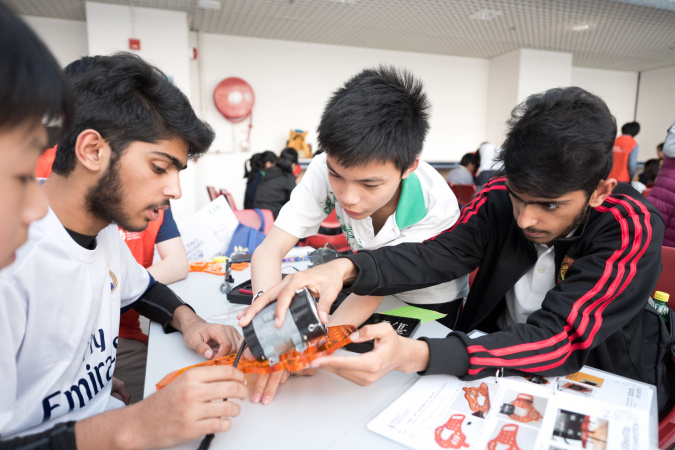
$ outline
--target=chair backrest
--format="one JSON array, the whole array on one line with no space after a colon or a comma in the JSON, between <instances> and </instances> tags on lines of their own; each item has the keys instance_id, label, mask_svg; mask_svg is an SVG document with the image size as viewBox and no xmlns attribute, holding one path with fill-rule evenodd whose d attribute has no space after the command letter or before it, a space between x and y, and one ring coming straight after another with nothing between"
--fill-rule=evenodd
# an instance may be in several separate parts
<instances>
[{"instance_id":1,"label":"chair backrest","mask_svg":"<svg viewBox=\"0 0 675 450\"><path fill-rule=\"evenodd\" d=\"M335 209L333 209L333 210L321 223L321 227L324 228L340 228L340 225L337 219Z\"/></svg>"},{"instance_id":2,"label":"chair backrest","mask_svg":"<svg viewBox=\"0 0 675 450\"><path fill-rule=\"evenodd\" d=\"M473 184L456 184L448 182L449 187L450 187L457 199L459 206L461 207L469 203L476 190L476 186Z\"/></svg>"},{"instance_id":3,"label":"chair backrest","mask_svg":"<svg viewBox=\"0 0 675 450\"><path fill-rule=\"evenodd\" d=\"M242 224L258 230L261 227L260 218L254 209L233 210L238 221ZM262 232L267 235L273 225L274 219L272 212L267 209L261 209L265 223Z\"/></svg>"},{"instance_id":4,"label":"chair backrest","mask_svg":"<svg viewBox=\"0 0 675 450\"><path fill-rule=\"evenodd\" d=\"M210 201L212 201L216 199L221 194L217 192L217 190L212 186L206 186L206 189L209 196Z\"/></svg>"},{"instance_id":5,"label":"chair backrest","mask_svg":"<svg viewBox=\"0 0 675 450\"><path fill-rule=\"evenodd\" d=\"M335 210L333 210L321 223L318 234L305 238L305 244L314 248L319 248L328 243L334 245L339 252L343 252L351 250L351 249L337 219Z\"/></svg>"},{"instance_id":6,"label":"chair backrest","mask_svg":"<svg viewBox=\"0 0 675 450\"><path fill-rule=\"evenodd\" d=\"M662 291L670 294L669 304L671 309L675 309L675 248L663 246L662 249L662 263L663 267L655 289L655 291Z\"/></svg>"},{"instance_id":7,"label":"chair backrest","mask_svg":"<svg viewBox=\"0 0 675 450\"><path fill-rule=\"evenodd\" d=\"M344 234L340 233L335 235L327 235L319 234L305 238L305 244L314 248L317 249L329 243L335 246L338 252L342 252L349 251L350 247Z\"/></svg>"},{"instance_id":8,"label":"chair backrest","mask_svg":"<svg viewBox=\"0 0 675 450\"><path fill-rule=\"evenodd\" d=\"M220 191L221 195L225 196L226 199L229 205L233 211L237 210L236 204L233 196L229 191L225 189L221 189Z\"/></svg>"}]
</instances>

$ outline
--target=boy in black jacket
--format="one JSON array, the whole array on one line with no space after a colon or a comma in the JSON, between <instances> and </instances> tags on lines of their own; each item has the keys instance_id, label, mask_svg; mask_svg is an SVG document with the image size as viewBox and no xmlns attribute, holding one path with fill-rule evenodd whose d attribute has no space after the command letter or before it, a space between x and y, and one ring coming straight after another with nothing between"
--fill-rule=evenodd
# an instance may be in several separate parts
<instances>
[{"instance_id":1,"label":"boy in black jacket","mask_svg":"<svg viewBox=\"0 0 675 450\"><path fill-rule=\"evenodd\" d=\"M387 325L364 327L354 341L359 342L375 339L375 351L356 357L329 357L316 361L314 366L325 368L359 384L370 384L392 370L430 374L446 373L469 379L494 375L496 369L504 368L506 374L530 373L551 376L573 373L586 364L613 373L663 387L664 357L658 356L661 322L647 304L661 271L661 252L664 224L657 210L628 185L617 187L617 181L607 177L612 167L612 148L617 126L603 100L577 87L551 90L530 97L513 111L508 134L502 148L503 176L492 179L468 205L455 226L422 244L413 243L360 252L285 278L283 282L258 298L242 317L239 325L245 325L257 311L278 297L276 316L280 324L295 289L305 286L320 295L319 308L323 320L344 280L352 283L352 290L361 295L384 295L410 289L416 289L457 278L479 268L475 281L454 331L443 339L402 339ZM476 328L489 334L472 340L466 334ZM669 397L660 390L658 409L662 410Z\"/></svg>"}]
</instances>

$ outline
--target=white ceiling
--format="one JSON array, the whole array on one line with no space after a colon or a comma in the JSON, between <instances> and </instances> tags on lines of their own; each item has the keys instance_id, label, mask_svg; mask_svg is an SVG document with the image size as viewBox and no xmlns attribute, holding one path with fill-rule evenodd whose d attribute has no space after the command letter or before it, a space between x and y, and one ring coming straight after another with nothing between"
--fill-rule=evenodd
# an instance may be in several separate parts
<instances>
[{"instance_id":1,"label":"white ceiling","mask_svg":"<svg viewBox=\"0 0 675 450\"><path fill-rule=\"evenodd\" d=\"M573 53L573 66L615 70L638 71L675 66L675 0L221 0L222 8L218 10L207 10L197 7L198 0L98 0L98 2L183 11L187 11L191 29L209 33L436 54L484 58L490 58L521 48L527 48ZM1 0L19 14L78 20L86 20L83 0ZM501 12L492 20L476 20L469 17L485 10ZM581 23L591 24L589 30L573 31L568 28Z\"/></svg>"}]
</instances>

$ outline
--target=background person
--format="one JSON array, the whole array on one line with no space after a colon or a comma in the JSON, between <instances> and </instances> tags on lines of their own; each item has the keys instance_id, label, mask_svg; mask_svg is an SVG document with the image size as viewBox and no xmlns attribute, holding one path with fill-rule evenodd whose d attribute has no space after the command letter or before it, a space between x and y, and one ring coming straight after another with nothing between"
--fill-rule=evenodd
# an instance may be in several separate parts
<instances>
[{"instance_id":1,"label":"background person","mask_svg":"<svg viewBox=\"0 0 675 450\"><path fill-rule=\"evenodd\" d=\"M613 149L614 161L610 177L615 179L619 182L630 183L633 179L637 166L639 147L634 137L640 132L640 125L636 122L630 122L623 125L621 129L622 135L616 138Z\"/></svg>"},{"instance_id":2,"label":"background person","mask_svg":"<svg viewBox=\"0 0 675 450\"><path fill-rule=\"evenodd\" d=\"M263 152L254 154L245 164L245 169L244 178L247 178L244 205L244 209L252 209L254 208L253 204L258 186L266 170L273 166L277 161L277 156L271 151L268 150Z\"/></svg>"},{"instance_id":3,"label":"background person","mask_svg":"<svg viewBox=\"0 0 675 450\"><path fill-rule=\"evenodd\" d=\"M480 164L480 160L477 154L473 153L466 153L461 159L459 165L450 171L446 177L446 181L456 184L474 184L474 175Z\"/></svg>"},{"instance_id":4,"label":"background person","mask_svg":"<svg viewBox=\"0 0 675 450\"><path fill-rule=\"evenodd\" d=\"M164 284L169 284L186 278L189 272L189 264L183 242L171 212L171 208L160 210L158 219L150 222L147 228L140 232L132 232L118 227L120 234L138 263L145 267L155 280ZM139 312L132 308L122 314L120 318L119 339L117 349L117 362L115 367L114 376L124 382L130 395L130 404L140 401L143 397L146 370L148 335L143 332L141 328ZM161 260L153 265L155 246Z\"/></svg>"},{"instance_id":5,"label":"background person","mask_svg":"<svg viewBox=\"0 0 675 450\"><path fill-rule=\"evenodd\" d=\"M483 142L479 147L477 151L480 163L475 179L475 183L478 191L482 188L485 183L495 174L495 171L499 169L499 163L496 162L495 159L500 149L495 145L489 142Z\"/></svg>"},{"instance_id":6,"label":"background person","mask_svg":"<svg viewBox=\"0 0 675 450\"><path fill-rule=\"evenodd\" d=\"M292 192L296 185L296 181L294 173L298 161L297 150L290 148L285 148L281 153L275 164L266 169L263 174L255 194L253 207L261 209L269 209L276 220L280 210L289 200Z\"/></svg>"},{"instance_id":7,"label":"background person","mask_svg":"<svg viewBox=\"0 0 675 450\"><path fill-rule=\"evenodd\" d=\"M665 246L675 247L675 122L669 129L663 148L664 158L648 199L662 214L665 224L665 233L663 242Z\"/></svg>"}]
</instances>

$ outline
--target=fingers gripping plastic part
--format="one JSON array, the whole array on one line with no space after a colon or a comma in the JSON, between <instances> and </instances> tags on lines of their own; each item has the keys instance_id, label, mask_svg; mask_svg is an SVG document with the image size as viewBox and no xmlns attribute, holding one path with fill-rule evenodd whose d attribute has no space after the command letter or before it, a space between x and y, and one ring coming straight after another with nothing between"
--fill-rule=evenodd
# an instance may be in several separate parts
<instances>
[{"instance_id":1,"label":"fingers gripping plastic part","mask_svg":"<svg viewBox=\"0 0 675 450\"><path fill-rule=\"evenodd\" d=\"M283 370L294 372L304 369L315 359L332 354L336 350L351 342L349 336L356 331L356 327L352 325L341 325L333 327L328 327L327 335L312 340L307 343L307 349L302 352L291 350L281 355L279 363L271 366L268 361L261 362L256 360L254 361L240 360L237 369L245 373L267 374ZM156 385L157 390L164 388L184 372L195 367L218 365L234 365L235 353L227 356L180 369L166 375Z\"/></svg>"}]
</instances>

